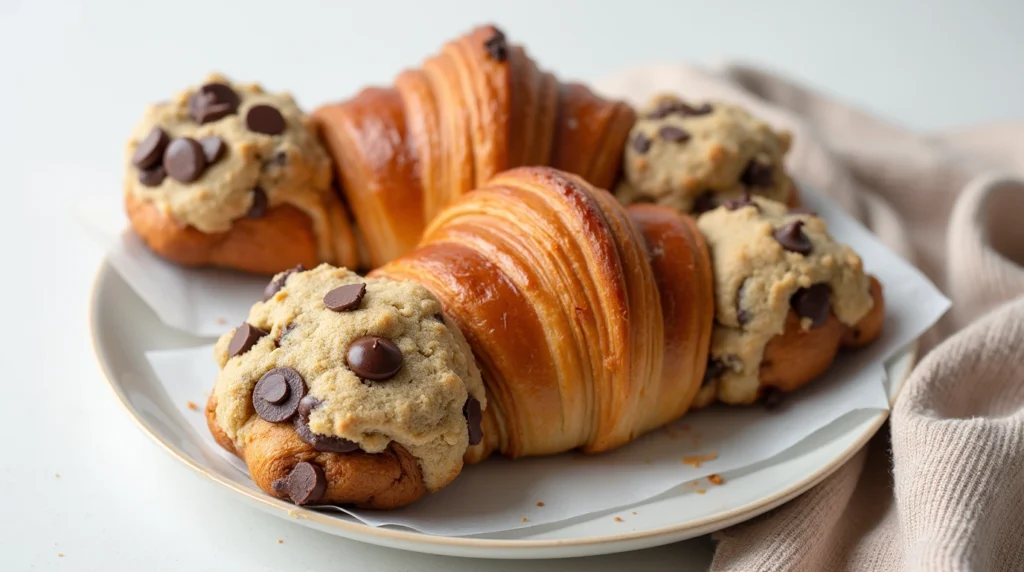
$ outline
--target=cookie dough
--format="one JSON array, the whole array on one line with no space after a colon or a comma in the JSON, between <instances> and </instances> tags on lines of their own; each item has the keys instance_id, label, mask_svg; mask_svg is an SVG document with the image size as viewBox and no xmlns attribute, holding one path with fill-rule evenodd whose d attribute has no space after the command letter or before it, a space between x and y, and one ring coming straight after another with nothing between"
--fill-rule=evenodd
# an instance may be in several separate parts
<instances>
[{"instance_id":1,"label":"cookie dough","mask_svg":"<svg viewBox=\"0 0 1024 572\"><path fill-rule=\"evenodd\" d=\"M705 383L717 385L717 397L725 403L752 403L761 393L759 372L766 344L785 329L788 314L792 309L800 320L800 327L807 330L825 325L831 314L842 323L852 327L868 314L874 303L870 290L870 281L863 271L861 259L847 246L835 242L829 234L825 221L811 214L791 212L783 204L760 197L749 197L732 201L699 217L697 226L705 237L711 254L715 284L716 319L712 335L711 352Z\"/></svg>"},{"instance_id":2,"label":"cookie dough","mask_svg":"<svg viewBox=\"0 0 1024 572\"><path fill-rule=\"evenodd\" d=\"M775 130L739 106L719 101L691 104L671 95L657 96L642 112L630 134L624 153L624 177L614 193L626 205L638 202L651 202L666 205L685 213L707 211L729 199L739 197L748 192L786 203L791 200L796 188L784 169L784 157L790 145L790 133Z\"/></svg>"},{"instance_id":3,"label":"cookie dough","mask_svg":"<svg viewBox=\"0 0 1024 572\"><path fill-rule=\"evenodd\" d=\"M181 224L209 234L228 231L235 220L244 217L259 218L269 209L282 204L292 204L310 217L322 260L333 260L331 222L324 206L324 195L332 192L332 168L328 157L311 128L307 117L288 93L268 93L258 84L235 83L217 74L207 77L203 84L182 91L166 102L149 106L130 137L125 156L125 191L137 198L154 204L165 214Z\"/></svg>"},{"instance_id":4,"label":"cookie dough","mask_svg":"<svg viewBox=\"0 0 1024 572\"><path fill-rule=\"evenodd\" d=\"M358 448L369 453L383 452L391 441L399 443L419 461L427 489L436 491L458 475L471 438L467 417L479 424L480 409L487 408L483 385L469 346L457 326L444 318L439 301L419 284L376 278L366 279L352 272L324 264L312 270L279 274L268 287L266 301L254 305L245 324L219 338L214 356L221 369L215 385L216 421L233 442L243 444L253 421L259 418L274 422L293 422L301 438L319 450L341 452Z\"/></svg>"}]
</instances>

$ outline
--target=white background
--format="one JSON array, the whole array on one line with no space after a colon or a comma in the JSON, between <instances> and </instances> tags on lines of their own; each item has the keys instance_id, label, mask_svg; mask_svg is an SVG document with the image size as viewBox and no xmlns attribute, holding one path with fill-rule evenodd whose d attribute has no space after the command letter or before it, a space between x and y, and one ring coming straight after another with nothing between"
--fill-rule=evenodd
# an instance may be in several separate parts
<instances>
[{"instance_id":1,"label":"white background","mask_svg":"<svg viewBox=\"0 0 1024 572\"><path fill-rule=\"evenodd\" d=\"M102 254L86 239L69 214L84 197L119 202L122 141L146 102L160 99L214 70L294 92L306 107L344 97L368 83L387 83L400 68L415 64L444 41L480 22L495 21L548 67L565 77L589 80L633 64L655 61L711 62L725 57L762 63L918 130L1024 117L1024 33L1024 3L1018 0L893 2L881 0L844 2L824 0L648 2L636 0L461 2L337 2L170 0L162 2L56 2L0 0L0 244L3 264L0 348L0 570L480 570L489 565L498 570L699 570L707 565L710 553L705 540L636 553L572 561L490 563L409 554L338 539L249 509L179 465L140 433L115 401L92 356L86 320L90 282ZM695 546L704 558L686 557Z\"/></svg>"}]
</instances>

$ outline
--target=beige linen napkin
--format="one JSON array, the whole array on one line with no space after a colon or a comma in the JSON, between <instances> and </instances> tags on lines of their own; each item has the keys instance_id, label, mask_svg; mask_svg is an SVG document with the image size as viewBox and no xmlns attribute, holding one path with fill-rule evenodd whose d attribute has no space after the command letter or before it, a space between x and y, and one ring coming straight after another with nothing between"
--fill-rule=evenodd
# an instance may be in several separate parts
<instances>
[{"instance_id":1,"label":"beige linen napkin","mask_svg":"<svg viewBox=\"0 0 1024 572\"><path fill-rule=\"evenodd\" d=\"M633 69L598 84L600 90L639 103L664 90L695 99L723 99L741 103L776 126L791 129L795 141L787 166L799 180L832 196L858 217L895 250L922 268L953 301L953 309L923 340L924 357L913 372L892 411L890 424L860 453L820 485L794 501L763 516L716 534L715 571L835 570L950 571L1024 571L1024 178L1024 122L931 134L914 133L882 121L834 99L759 70L733 64L706 71L672 64Z\"/></svg>"}]
</instances>

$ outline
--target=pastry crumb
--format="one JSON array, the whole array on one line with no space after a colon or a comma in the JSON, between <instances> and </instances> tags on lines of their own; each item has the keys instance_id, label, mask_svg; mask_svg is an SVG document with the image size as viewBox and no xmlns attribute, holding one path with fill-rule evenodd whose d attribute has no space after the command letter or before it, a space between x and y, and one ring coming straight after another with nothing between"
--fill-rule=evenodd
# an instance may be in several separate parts
<instances>
[{"instance_id":1,"label":"pastry crumb","mask_svg":"<svg viewBox=\"0 0 1024 572\"><path fill-rule=\"evenodd\" d=\"M545 503L542 501L538 501L536 504L536 506L541 507L545 506Z\"/></svg>"},{"instance_id":2,"label":"pastry crumb","mask_svg":"<svg viewBox=\"0 0 1024 572\"><path fill-rule=\"evenodd\" d=\"M523 522L527 522L528 521L527 517L523 516L525 517L522 517L521 521Z\"/></svg>"},{"instance_id":3,"label":"pastry crumb","mask_svg":"<svg viewBox=\"0 0 1024 572\"><path fill-rule=\"evenodd\" d=\"M57 555L59 558L63 558L64 556L64 554L62 553L57 553Z\"/></svg>"},{"instance_id":4,"label":"pastry crumb","mask_svg":"<svg viewBox=\"0 0 1024 572\"><path fill-rule=\"evenodd\" d=\"M60 479L61 477L60 473L55 473L55 478Z\"/></svg>"},{"instance_id":5,"label":"pastry crumb","mask_svg":"<svg viewBox=\"0 0 1024 572\"><path fill-rule=\"evenodd\" d=\"M282 544L284 543L283 539L278 539L277 542L278 544Z\"/></svg>"},{"instance_id":6,"label":"pastry crumb","mask_svg":"<svg viewBox=\"0 0 1024 572\"><path fill-rule=\"evenodd\" d=\"M187 407L191 410L194 411L198 411L199 409L198 405L194 402L190 400L186 402Z\"/></svg>"},{"instance_id":7,"label":"pastry crumb","mask_svg":"<svg viewBox=\"0 0 1024 572\"><path fill-rule=\"evenodd\" d=\"M623 519L620 517L617 516L613 519L617 522L623 522Z\"/></svg>"},{"instance_id":8,"label":"pastry crumb","mask_svg":"<svg viewBox=\"0 0 1024 572\"><path fill-rule=\"evenodd\" d=\"M708 481L716 485L720 485L724 483L724 479L720 475L716 474L713 474L707 477Z\"/></svg>"},{"instance_id":9,"label":"pastry crumb","mask_svg":"<svg viewBox=\"0 0 1024 572\"><path fill-rule=\"evenodd\" d=\"M631 511L632 516L633 515L635 515L638 513L635 511Z\"/></svg>"},{"instance_id":10,"label":"pastry crumb","mask_svg":"<svg viewBox=\"0 0 1024 572\"><path fill-rule=\"evenodd\" d=\"M695 468L699 468L704 463L717 459L717 452L711 452L701 455L686 456L682 458L682 463L693 466Z\"/></svg>"},{"instance_id":11,"label":"pastry crumb","mask_svg":"<svg viewBox=\"0 0 1024 572\"><path fill-rule=\"evenodd\" d=\"M219 317L217 318L216 319L216 323L219 325L224 325L227 323L226 319L222 318L223 317Z\"/></svg>"},{"instance_id":12,"label":"pastry crumb","mask_svg":"<svg viewBox=\"0 0 1024 572\"><path fill-rule=\"evenodd\" d=\"M706 489L698 489L696 490L697 494L698 494L702 495L706 493Z\"/></svg>"}]
</instances>

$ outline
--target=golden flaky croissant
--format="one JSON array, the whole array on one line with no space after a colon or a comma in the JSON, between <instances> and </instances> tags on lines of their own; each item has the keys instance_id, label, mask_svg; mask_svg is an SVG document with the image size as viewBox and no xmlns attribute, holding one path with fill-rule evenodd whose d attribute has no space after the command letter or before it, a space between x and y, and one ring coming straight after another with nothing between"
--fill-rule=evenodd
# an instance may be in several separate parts
<instances>
[{"instance_id":1,"label":"golden flaky croissant","mask_svg":"<svg viewBox=\"0 0 1024 572\"><path fill-rule=\"evenodd\" d=\"M559 82L552 74L541 70L520 46L509 44L501 30L485 25L451 42L419 68L402 72L391 88L368 88L347 101L325 106L306 117L287 93L267 93L259 85L234 83L218 75L149 109L130 139L126 155L125 208L136 231L155 253L188 266L217 266L270 274L301 264L310 268L321 261L353 268L374 268L414 248L428 222L444 207L499 172L522 165L549 165L581 176L601 188L612 188L619 173L626 139L637 118L631 106L599 97L583 85ZM340 192L331 184L332 170Z\"/></svg>"},{"instance_id":2,"label":"golden flaky croissant","mask_svg":"<svg viewBox=\"0 0 1024 572\"><path fill-rule=\"evenodd\" d=\"M655 204L622 207L609 192L595 188L578 176L548 168L520 168L499 174L437 215L416 248L365 277L327 266L276 276L266 302L255 305L248 321L217 343L222 369L206 411L209 426L220 444L244 458L255 481L266 493L301 504L354 504L375 509L403 506L457 478L464 462L478 462L495 452L511 457L552 454L577 449L593 454L616 448L685 414L708 384L709 352L716 326L714 253L693 218ZM875 287L866 313L850 326L836 321L824 306L826 326L818 327L820 307L801 289L794 319L769 341L764 358L773 360L758 392L774 387L791 391L818 373L816 364L831 362L841 344L865 343L878 335L881 325L881 291ZM720 207L752 217L771 204ZM779 242L784 245L798 239L801 222ZM408 416L436 412L429 422Z\"/></svg>"}]
</instances>

